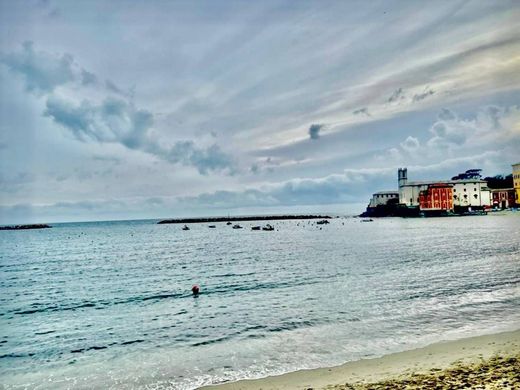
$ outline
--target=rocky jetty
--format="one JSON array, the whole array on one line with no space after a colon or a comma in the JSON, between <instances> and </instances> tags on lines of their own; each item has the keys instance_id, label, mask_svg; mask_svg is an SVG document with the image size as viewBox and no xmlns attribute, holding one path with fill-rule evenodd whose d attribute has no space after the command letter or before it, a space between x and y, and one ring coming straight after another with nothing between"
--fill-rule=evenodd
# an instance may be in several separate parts
<instances>
[{"instance_id":1,"label":"rocky jetty","mask_svg":"<svg viewBox=\"0 0 520 390\"><path fill-rule=\"evenodd\" d=\"M46 224L28 224L26 225L20 225L4 226L0 226L0 230L21 230L34 229L38 229L51 228L51 226Z\"/></svg>"},{"instance_id":2,"label":"rocky jetty","mask_svg":"<svg viewBox=\"0 0 520 390\"><path fill-rule=\"evenodd\" d=\"M159 221L158 224L177 224L200 223L232 222L256 221L279 220L294 220L315 219L319 219L323 220L332 218L331 216L317 215L277 215L273 216L251 216L229 217L221 217L199 218L168 219Z\"/></svg>"}]
</instances>

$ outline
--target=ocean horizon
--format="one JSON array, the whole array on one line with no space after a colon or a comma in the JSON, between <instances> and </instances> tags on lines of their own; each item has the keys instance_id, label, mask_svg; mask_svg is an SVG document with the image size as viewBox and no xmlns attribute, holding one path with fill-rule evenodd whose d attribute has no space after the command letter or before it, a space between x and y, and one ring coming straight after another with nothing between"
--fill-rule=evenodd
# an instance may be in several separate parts
<instances>
[{"instance_id":1,"label":"ocean horizon","mask_svg":"<svg viewBox=\"0 0 520 390\"><path fill-rule=\"evenodd\" d=\"M519 255L520 218L514 213L498 215L424 219L386 218L363 224L359 218L336 217L327 225L318 225L312 220L272 221L275 232L250 231L255 222L240 222L244 229L236 230L220 222L211 230L205 223L190 224L190 231L182 231L180 225L157 225L155 220L95 222L54 224L52 229L1 232L0 287L0 325L3 334L0 343L0 382L4 388L137 388L192 389L209 384L273 375L303 369L331 366L358 359L380 356L437 342L515 329L520 322ZM190 290L193 284L199 284L202 293L195 299Z\"/></svg>"}]
</instances>

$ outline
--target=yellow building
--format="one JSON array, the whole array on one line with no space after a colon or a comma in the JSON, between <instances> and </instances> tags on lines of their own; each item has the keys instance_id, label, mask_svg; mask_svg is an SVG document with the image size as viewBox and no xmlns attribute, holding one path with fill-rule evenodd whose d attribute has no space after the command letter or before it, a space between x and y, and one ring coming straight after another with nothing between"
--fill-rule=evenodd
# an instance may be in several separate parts
<instances>
[{"instance_id":1,"label":"yellow building","mask_svg":"<svg viewBox=\"0 0 520 390\"><path fill-rule=\"evenodd\" d=\"M516 204L520 206L520 162L512 165L513 169L513 176L514 186L516 198Z\"/></svg>"}]
</instances>

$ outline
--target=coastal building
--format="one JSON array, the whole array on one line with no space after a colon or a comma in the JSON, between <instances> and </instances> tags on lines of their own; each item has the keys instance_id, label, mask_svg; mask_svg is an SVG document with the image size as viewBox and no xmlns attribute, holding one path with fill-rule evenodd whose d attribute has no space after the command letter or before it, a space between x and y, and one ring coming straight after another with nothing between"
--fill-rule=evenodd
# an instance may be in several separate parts
<instances>
[{"instance_id":1,"label":"coastal building","mask_svg":"<svg viewBox=\"0 0 520 390\"><path fill-rule=\"evenodd\" d=\"M385 191L374 193L365 212L360 216L371 217L399 216L403 217L434 216L472 212L486 211L492 207L499 208L517 207L520 203L520 163L513 165L514 188L498 189L490 189L486 180L481 180L481 169L470 169L453 177L449 180L413 181L408 181L407 168L398 168L398 191ZM495 185L491 181L490 185Z\"/></svg>"},{"instance_id":2,"label":"coastal building","mask_svg":"<svg viewBox=\"0 0 520 390\"><path fill-rule=\"evenodd\" d=\"M427 190L429 184L433 184L430 182L420 182L416 181L412 182L408 182L407 173L407 168L398 168L398 182L399 204L405 205L409 207L418 207L420 200L420 192Z\"/></svg>"},{"instance_id":3,"label":"coastal building","mask_svg":"<svg viewBox=\"0 0 520 390\"><path fill-rule=\"evenodd\" d=\"M468 179L464 180L452 180L448 182L453 183L453 197L454 209L481 210L487 209L491 207L491 194L486 181L478 179Z\"/></svg>"},{"instance_id":4,"label":"coastal building","mask_svg":"<svg viewBox=\"0 0 520 390\"><path fill-rule=\"evenodd\" d=\"M399 216L397 208L399 200L399 195L398 191L382 191L373 194L367 207L365 212L360 215L366 217L378 217Z\"/></svg>"},{"instance_id":5,"label":"coastal building","mask_svg":"<svg viewBox=\"0 0 520 390\"><path fill-rule=\"evenodd\" d=\"M419 205L421 211L436 212L444 212L453 210L453 185L446 183L436 183L428 185L426 190L421 191L419 195Z\"/></svg>"},{"instance_id":6,"label":"coastal building","mask_svg":"<svg viewBox=\"0 0 520 390\"><path fill-rule=\"evenodd\" d=\"M512 165L513 173L513 180L515 193L515 197L516 205L520 205L520 162Z\"/></svg>"},{"instance_id":7,"label":"coastal building","mask_svg":"<svg viewBox=\"0 0 520 390\"><path fill-rule=\"evenodd\" d=\"M509 208L516 207L515 190L513 187L508 189L494 189L490 190L492 198L492 207L496 209L504 209Z\"/></svg>"},{"instance_id":8,"label":"coastal building","mask_svg":"<svg viewBox=\"0 0 520 390\"><path fill-rule=\"evenodd\" d=\"M399 203L408 207L421 209L421 192L423 195L423 207L427 207L429 196L436 193L441 194L436 188L444 188L441 193L446 194L448 187L452 189L452 208L447 204L445 210L465 211L468 210L483 210L491 207L491 195L490 191L487 187L487 182L478 178L468 178L443 181L408 181L406 168L398 168L398 174L399 196Z\"/></svg>"},{"instance_id":9,"label":"coastal building","mask_svg":"<svg viewBox=\"0 0 520 390\"><path fill-rule=\"evenodd\" d=\"M391 203L398 203L399 198L399 194L398 191L382 191L380 192L374 193L369 203L369 207L376 207L382 205L386 205L390 202Z\"/></svg>"}]
</instances>

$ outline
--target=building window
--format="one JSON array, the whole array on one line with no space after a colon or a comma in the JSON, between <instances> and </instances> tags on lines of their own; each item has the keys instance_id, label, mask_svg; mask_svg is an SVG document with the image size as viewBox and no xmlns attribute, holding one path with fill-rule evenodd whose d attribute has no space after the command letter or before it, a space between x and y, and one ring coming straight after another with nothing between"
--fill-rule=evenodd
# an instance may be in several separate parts
<instances>
[{"instance_id":1,"label":"building window","mask_svg":"<svg viewBox=\"0 0 520 390\"><path fill-rule=\"evenodd\" d=\"M466 188L464 188L464 192L466 192Z\"/></svg>"},{"instance_id":2,"label":"building window","mask_svg":"<svg viewBox=\"0 0 520 390\"><path fill-rule=\"evenodd\" d=\"M456 199L457 199L457 195L454 195L453 198Z\"/></svg>"},{"instance_id":3,"label":"building window","mask_svg":"<svg viewBox=\"0 0 520 390\"><path fill-rule=\"evenodd\" d=\"M478 197L478 195L476 194L474 194L474 198L477 199Z\"/></svg>"},{"instance_id":4,"label":"building window","mask_svg":"<svg viewBox=\"0 0 520 390\"><path fill-rule=\"evenodd\" d=\"M466 198L468 197L466 193L464 196L464 199L468 199Z\"/></svg>"}]
</instances>

